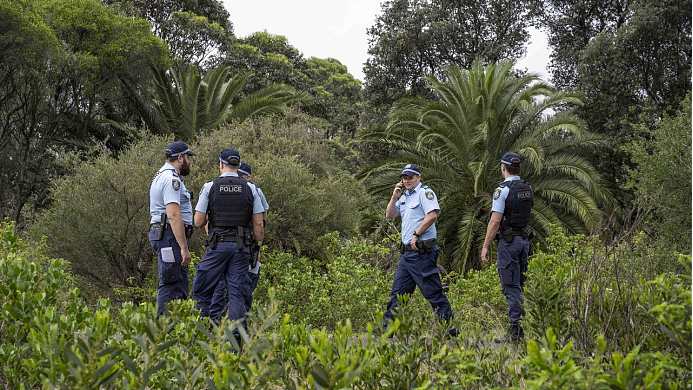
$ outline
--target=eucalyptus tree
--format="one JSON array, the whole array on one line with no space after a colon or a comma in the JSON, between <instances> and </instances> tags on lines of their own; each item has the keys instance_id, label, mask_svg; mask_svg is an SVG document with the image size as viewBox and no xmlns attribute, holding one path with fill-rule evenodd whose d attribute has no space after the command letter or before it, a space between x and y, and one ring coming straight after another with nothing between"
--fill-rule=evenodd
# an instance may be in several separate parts
<instances>
[{"instance_id":1,"label":"eucalyptus tree","mask_svg":"<svg viewBox=\"0 0 693 390\"><path fill-rule=\"evenodd\" d=\"M229 68L223 64L208 71L203 78L197 67L180 65L167 69L151 66L154 77L154 85L150 95L133 95L138 104L142 119L154 134L175 134L177 138L191 142L199 132L214 130L224 122L233 120L241 122L255 115L274 113L281 114L285 106L294 102L301 102L308 99L308 93L294 91L291 87L274 84L244 96L241 93L248 79L249 74L229 78Z\"/></svg>"},{"instance_id":2,"label":"eucalyptus tree","mask_svg":"<svg viewBox=\"0 0 693 390\"><path fill-rule=\"evenodd\" d=\"M423 169L423 180L434 188L439 195L442 209L439 221L439 238L444 246L443 264L458 272L480 267L479 251L483 242L494 190L502 180L499 167L502 154L507 151L518 152L523 159L521 176L530 182L536 192L530 227L540 238L545 236L551 224L558 224L571 233L587 233L596 228L600 220L601 207L612 204L612 194L603 186L601 176L582 155L585 150L601 146L603 139L586 131L583 123L565 106L582 104L580 96L574 93L559 91L541 81L537 75L529 74L519 77L513 74L514 61L503 61L485 66L477 59L469 70L463 70L454 64L446 69L447 81L432 76L425 78L438 98L434 100L410 99L398 101L389 112L389 126L364 132L362 141L389 145L397 151L389 158L365 169L368 183L375 190L390 193L393 181L403 164L411 162L419 164Z\"/></svg>"}]
</instances>

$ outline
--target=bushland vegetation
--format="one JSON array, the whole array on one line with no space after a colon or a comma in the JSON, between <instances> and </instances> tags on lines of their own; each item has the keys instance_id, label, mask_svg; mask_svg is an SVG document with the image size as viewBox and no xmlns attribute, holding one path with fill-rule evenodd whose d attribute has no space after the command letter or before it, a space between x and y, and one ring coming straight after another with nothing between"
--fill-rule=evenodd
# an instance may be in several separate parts
<instances>
[{"instance_id":1,"label":"bushland vegetation","mask_svg":"<svg viewBox=\"0 0 693 390\"><path fill-rule=\"evenodd\" d=\"M362 85L337 58L307 58L285 37L266 32L235 36L232 16L219 0L144 2L124 0L0 0L0 146L5 157L0 179L0 313L0 388L364 388L678 389L691 387L691 1L619 1L385 1L369 32L369 56ZM209 324L190 301L173 302L169 317L155 318L156 260L145 235L149 221L147 190L154 172L162 165L165 145L182 138L198 153L185 185L197 195L204 182L218 175L218 151L233 145L253 167L253 181L264 190L270 205L260 279L247 329L236 323ZM402 300L393 327L384 330L382 320L398 258L399 225L383 218L386 203L404 163L419 163L424 181L437 192L443 209L437 223L441 248L439 265L460 336L453 339L437 324L428 303L417 293ZM525 343L494 345L491 340L505 332L508 317L496 270L479 262L479 247L488 218L492 191L501 180L497 162L507 149L523 156L523 173L537 193L531 224L536 233L525 292ZM530 36L529 25L547 32L552 53L548 81L516 65ZM195 262L204 254L203 234L196 232L192 241ZM236 329L243 334L242 346L231 336Z\"/></svg>"}]
</instances>

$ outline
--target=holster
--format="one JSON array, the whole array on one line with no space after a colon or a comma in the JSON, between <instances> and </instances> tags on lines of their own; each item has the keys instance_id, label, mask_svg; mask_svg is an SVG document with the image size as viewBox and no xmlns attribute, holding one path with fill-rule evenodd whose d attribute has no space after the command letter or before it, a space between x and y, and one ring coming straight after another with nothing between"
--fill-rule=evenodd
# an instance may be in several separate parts
<instances>
[{"instance_id":1,"label":"holster","mask_svg":"<svg viewBox=\"0 0 693 390\"><path fill-rule=\"evenodd\" d=\"M259 255L260 247L255 241L250 247L250 267L254 269L257 265L259 259Z\"/></svg>"},{"instance_id":2,"label":"holster","mask_svg":"<svg viewBox=\"0 0 693 390\"><path fill-rule=\"evenodd\" d=\"M250 253L250 262L251 268L255 268L257 264L260 247L255 241L253 231L247 228L244 233L244 241L245 245L249 247Z\"/></svg>"},{"instance_id":3,"label":"holster","mask_svg":"<svg viewBox=\"0 0 693 390\"><path fill-rule=\"evenodd\" d=\"M210 232L208 235L207 239L205 241L205 245L209 247L210 249L214 250L216 249L217 241L217 236L214 232Z\"/></svg>"},{"instance_id":4,"label":"holster","mask_svg":"<svg viewBox=\"0 0 693 390\"><path fill-rule=\"evenodd\" d=\"M245 239L245 235L244 228L241 226L237 226L236 239L238 250L239 252L243 251L244 247Z\"/></svg>"},{"instance_id":5,"label":"holster","mask_svg":"<svg viewBox=\"0 0 693 390\"><path fill-rule=\"evenodd\" d=\"M162 213L161 215L160 230L159 228L158 239L159 241L163 239L164 233L164 232L168 227L167 213Z\"/></svg>"}]
</instances>

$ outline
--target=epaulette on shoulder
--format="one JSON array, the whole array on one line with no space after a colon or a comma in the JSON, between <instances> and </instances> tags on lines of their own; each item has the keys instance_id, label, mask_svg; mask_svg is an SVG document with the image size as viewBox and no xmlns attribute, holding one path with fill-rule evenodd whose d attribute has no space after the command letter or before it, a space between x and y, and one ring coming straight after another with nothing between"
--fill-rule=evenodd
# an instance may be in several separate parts
<instances>
[{"instance_id":1,"label":"epaulette on shoulder","mask_svg":"<svg viewBox=\"0 0 693 390\"><path fill-rule=\"evenodd\" d=\"M426 185L423 185L423 183L421 188L424 189L430 189L430 187Z\"/></svg>"},{"instance_id":2,"label":"epaulette on shoulder","mask_svg":"<svg viewBox=\"0 0 693 390\"><path fill-rule=\"evenodd\" d=\"M207 181L206 180L205 184L213 182L215 179L211 179Z\"/></svg>"},{"instance_id":3,"label":"epaulette on shoulder","mask_svg":"<svg viewBox=\"0 0 693 390\"><path fill-rule=\"evenodd\" d=\"M499 188L503 188L507 186L507 185L505 181L499 185Z\"/></svg>"}]
</instances>

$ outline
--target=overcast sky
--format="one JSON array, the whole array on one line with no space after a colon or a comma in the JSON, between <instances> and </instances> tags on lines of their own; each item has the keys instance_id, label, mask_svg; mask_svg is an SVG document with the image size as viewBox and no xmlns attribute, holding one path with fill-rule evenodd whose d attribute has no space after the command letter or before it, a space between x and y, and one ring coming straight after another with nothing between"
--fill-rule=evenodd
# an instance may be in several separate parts
<instances>
[{"instance_id":1,"label":"overcast sky","mask_svg":"<svg viewBox=\"0 0 693 390\"><path fill-rule=\"evenodd\" d=\"M226 8L229 12L236 36L243 37L253 32L266 30L270 33L286 36L290 44L302 52L305 58L313 56L321 58L334 57L347 66L349 72L357 78L363 81L364 77L362 69L367 58L368 40L366 29L374 24L374 20L379 13L381 0L257 0L253 1L243 0L223 0ZM549 61L549 51L545 34L533 29L532 35L525 58L519 61L518 66L537 73L543 78L548 79L547 65Z\"/></svg>"}]
</instances>

